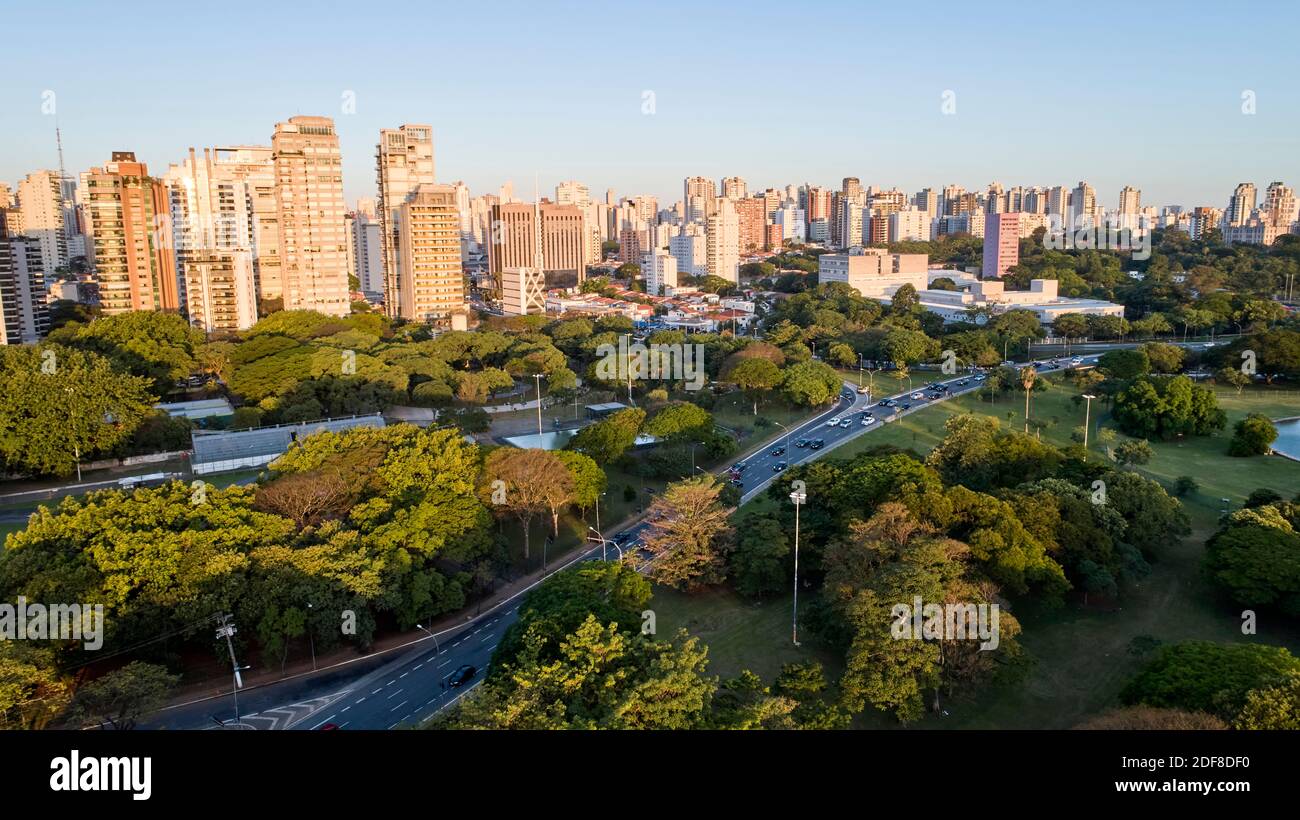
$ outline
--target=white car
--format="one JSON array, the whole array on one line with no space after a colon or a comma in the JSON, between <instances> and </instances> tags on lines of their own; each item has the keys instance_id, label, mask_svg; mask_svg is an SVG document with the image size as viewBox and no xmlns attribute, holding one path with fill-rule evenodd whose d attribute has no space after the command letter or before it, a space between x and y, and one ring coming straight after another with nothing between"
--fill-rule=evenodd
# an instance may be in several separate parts
<instances>
[{"instance_id":1,"label":"white car","mask_svg":"<svg viewBox=\"0 0 1300 820\"><path fill-rule=\"evenodd\" d=\"M837 426L840 422L840 419L837 417L830 419L826 424L826 426L831 427Z\"/></svg>"},{"instance_id":2,"label":"white car","mask_svg":"<svg viewBox=\"0 0 1300 820\"><path fill-rule=\"evenodd\" d=\"M872 417L864 417L861 421L861 425L865 427L870 425L874 423L875 419Z\"/></svg>"},{"instance_id":3,"label":"white car","mask_svg":"<svg viewBox=\"0 0 1300 820\"><path fill-rule=\"evenodd\" d=\"M976 382L981 382L987 379L986 375L982 374L981 374L974 377Z\"/></svg>"},{"instance_id":4,"label":"white car","mask_svg":"<svg viewBox=\"0 0 1300 820\"><path fill-rule=\"evenodd\" d=\"M910 395L913 400L924 400L924 394L920 392L915 392Z\"/></svg>"}]
</instances>

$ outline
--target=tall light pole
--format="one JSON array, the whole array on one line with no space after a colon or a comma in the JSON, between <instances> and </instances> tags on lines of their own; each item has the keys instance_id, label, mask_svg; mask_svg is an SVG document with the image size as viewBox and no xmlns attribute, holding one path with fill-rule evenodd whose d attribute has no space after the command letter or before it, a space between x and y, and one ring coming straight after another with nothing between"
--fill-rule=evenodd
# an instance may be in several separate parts
<instances>
[{"instance_id":1,"label":"tall light pole","mask_svg":"<svg viewBox=\"0 0 1300 820\"><path fill-rule=\"evenodd\" d=\"M312 633L311 622L311 616L313 609L313 603L308 602L307 606L309 611L307 621L307 630L311 652L313 671L317 670L316 658L314 652L314 637Z\"/></svg>"},{"instance_id":2,"label":"tall light pole","mask_svg":"<svg viewBox=\"0 0 1300 820\"><path fill-rule=\"evenodd\" d=\"M786 440L785 447L787 451L789 446L790 430L786 426L774 420L772 422L786 431Z\"/></svg>"},{"instance_id":3,"label":"tall light pole","mask_svg":"<svg viewBox=\"0 0 1300 820\"><path fill-rule=\"evenodd\" d=\"M1092 394L1083 394L1083 398L1086 399L1084 441L1083 440L1084 453L1083 459L1086 463L1087 455L1088 438L1090 422L1090 407L1091 401L1097 397Z\"/></svg>"},{"instance_id":4,"label":"tall light pole","mask_svg":"<svg viewBox=\"0 0 1300 820\"><path fill-rule=\"evenodd\" d=\"M532 374L536 382L537 408L538 423L539 447L541 446L542 428L542 411L541 413L542 404L540 390L540 382L543 374Z\"/></svg>"},{"instance_id":5,"label":"tall light pole","mask_svg":"<svg viewBox=\"0 0 1300 820\"><path fill-rule=\"evenodd\" d=\"M806 492L796 491L789 495L795 506L796 513L795 549L794 554L794 582L793 586L794 598L792 617L792 641L795 646L799 645L797 637L798 589L798 562L799 540L799 515L800 507L806 500Z\"/></svg>"},{"instance_id":6,"label":"tall light pole","mask_svg":"<svg viewBox=\"0 0 1300 820\"><path fill-rule=\"evenodd\" d=\"M602 561L607 561L607 539L595 528L589 526L589 530L595 533L602 544Z\"/></svg>"},{"instance_id":7,"label":"tall light pole","mask_svg":"<svg viewBox=\"0 0 1300 820\"><path fill-rule=\"evenodd\" d=\"M627 380L628 402L630 406L634 406L632 395L632 373L631 352L630 350L632 337L630 333L625 333L622 338L627 339L627 356L625 360L625 364L627 375Z\"/></svg>"},{"instance_id":8,"label":"tall light pole","mask_svg":"<svg viewBox=\"0 0 1300 820\"><path fill-rule=\"evenodd\" d=\"M435 640L435 656L440 655L440 648L438 639L436 634L418 623L415 626L425 632Z\"/></svg>"}]
</instances>

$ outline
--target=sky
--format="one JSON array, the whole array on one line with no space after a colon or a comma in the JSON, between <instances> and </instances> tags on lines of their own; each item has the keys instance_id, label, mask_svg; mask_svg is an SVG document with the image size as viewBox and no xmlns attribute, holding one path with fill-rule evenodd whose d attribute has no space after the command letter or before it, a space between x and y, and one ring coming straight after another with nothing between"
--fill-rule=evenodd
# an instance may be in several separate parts
<instances>
[{"instance_id":1,"label":"sky","mask_svg":"<svg viewBox=\"0 0 1300 820\"><path fill-rule=\"evenodd\" d=\"M340 136L346 197L375 196L374 152L379 129L410 122L433 125L437 181L464 180L474 195L494 192L511 179L517 196L531 200L535 177L546 196L560 180L578 179L601 201L609 187L619 196L656 195L664 207L681 197L684 176L742 176L752 190L806 182L838 188L843 176L912 192L925 187L1093 184L1103 205L1114 207L1124 184L1143 189L1143 204L1224 205L1238 181L1300 183L1300 4L1292 2L1046 3L850 2L422 2L398 4L231 0L219 4L62 2L57 5L0 0L5 60L0 83L0 180L12 184L33 169L56 168L55 119L61 128L69 174L104 163L114 150L132 150L159 175L192 147L269 143L274 124L298 113L333 116Z\"/></svg>"}]
</instances>

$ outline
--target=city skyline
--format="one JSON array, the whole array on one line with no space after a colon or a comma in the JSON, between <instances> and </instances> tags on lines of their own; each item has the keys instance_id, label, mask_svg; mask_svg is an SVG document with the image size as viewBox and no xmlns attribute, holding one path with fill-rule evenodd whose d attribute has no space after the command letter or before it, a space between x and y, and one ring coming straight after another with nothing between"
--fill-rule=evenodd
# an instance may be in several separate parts
<instances>
[{"instance_id":1,"label":"city skyline","mask_svg":"<svg viewBox=\"0 0 1300 820\"><path fill-rule=\"evenodd\" d=\"M1143 189L1143 203L1223 206L1236 183L1296 179L1300 171L1289 137L1300 125L1300 93L1286 81L1300 65L1298 57L1267 49L1238 53L1230 68L1197 73L1187 59L1255 33L1250 14L1226 19L1195 3L1174 23L1153 11L1122 7L1127 30L1144 32L1139 47L1117 42L1107 14L1081 20L1050 12L985 19L958 5L920 27L897 9L875 10L869 22L850 7L827 7L837 25L786 19L770 4L758 4L744 17L708 9L651 17L614 9L596 19L558 19L526 6L511 10L509 24L488 24L468 9L439 9L438 24L459 32L456 38L422 40L420 25L387 34L393 70L379 74L369 56L381 39L360 29L343 32L295 13L294 5L203 21L209 40L233 44L213 73L151 71L158 64L190 64L186 41L159 33L162 25L183 29L191 13L161 6L136 14L145 34L160 34L153 63L92 63L93 54L57 54L32 32L39 10L11 11L15 61L28 68L0 84L0 102L10 114L0 141L0 178L12 184L33 170L58 168L54 120L63 130L66 168L71 175L103 163L112 151L132 151L152 168L180 161L191 146L269 144L274 124L299 115L332 117L340 135L346 202L375 195L373 151L380 130L409 122L431 123L438 157L438 183L463 180L476 196L512 181L519 198L531 198L534 174L546 196L562 180L582 180L599 200L610 187L619 197L646 194L671 204L685 176L744 177L752 190L807 182L834 188L843 176L909 191L955 183L974 191L989 185L1071 185L1086 178L1110 208L1126 184ZM1027 66L1046 42L1063 43L1062 32L1091 45L1074 70L971 69L957 57L981 43L998 43ZM66 20L66 38L90 37L117 18L105 11L87 7ZM803 48L818 38L870 45L866 59L849 50ZM274 49L262 47L269 31L302 32ZM418 61L431 55L454 70L434 76ZM1279 24L1298 12L1277 4L1261 4ZM277 66L314 60L300 81ZM697 41L731 45L699 50ZM693 37L672 28L687 21ZM434 13L415 9L416 21Z\"/></svg>"}]
</instances>

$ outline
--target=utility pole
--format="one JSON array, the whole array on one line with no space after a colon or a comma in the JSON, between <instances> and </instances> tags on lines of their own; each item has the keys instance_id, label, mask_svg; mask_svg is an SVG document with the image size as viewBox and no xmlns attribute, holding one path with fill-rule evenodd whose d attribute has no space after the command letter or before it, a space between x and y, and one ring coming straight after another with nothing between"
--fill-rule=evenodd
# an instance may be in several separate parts
<instances>
[{"instance_id":1,"label":"utility pole","mask_svg":"<svg viewBox=\"0 0 1300 820\"><path fill-rule=\"evenodd\" d=\"M800 507L806 500L806 492L796 491L789 495L795 506L796 514L795 549L794 554L794 597L792 621L792 641L795 646L799 646L797 635L798 591L798 561L799 539L799 513Z\"/></svg>"},{"instance_id":2,"label":"utility pole","mask_svg":"<svg viewBox=\"0 0 1300 820\"><path fill-rule=\"evenodd\" d=\"M220 624L216 632L216 639L224 638L226 642L233 669L233 680L232 695L234 700L235 720L235 728L240 729L240 720L238 707L237 692L242 685L241 669L247 667L239 667L233 648L232 636L238 631L231 622L233 616L229 614L224 614L219 617Z\"/></svg>"}]
</instances>

